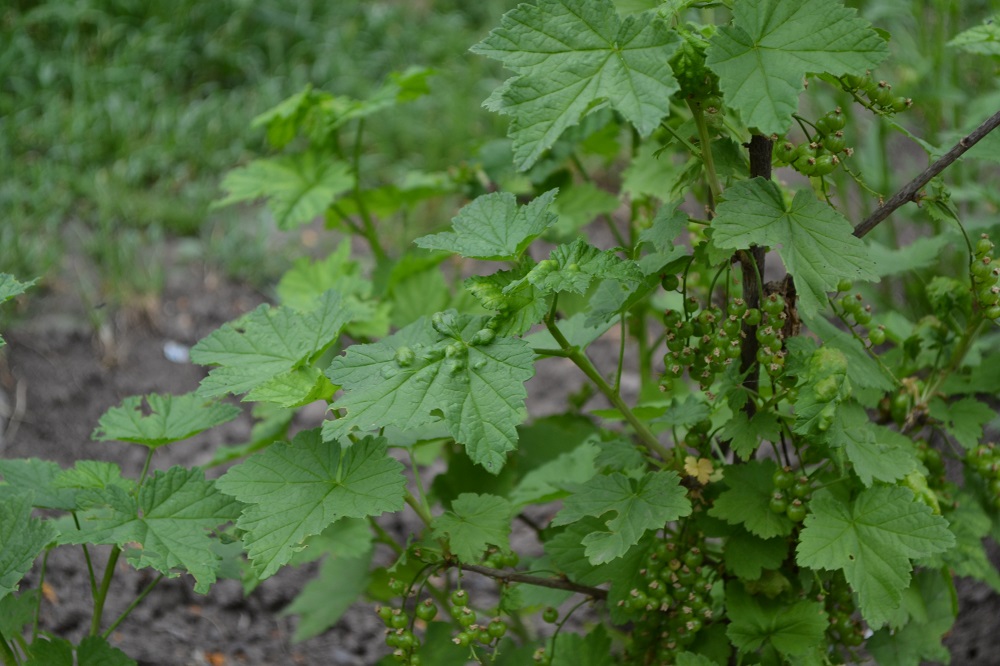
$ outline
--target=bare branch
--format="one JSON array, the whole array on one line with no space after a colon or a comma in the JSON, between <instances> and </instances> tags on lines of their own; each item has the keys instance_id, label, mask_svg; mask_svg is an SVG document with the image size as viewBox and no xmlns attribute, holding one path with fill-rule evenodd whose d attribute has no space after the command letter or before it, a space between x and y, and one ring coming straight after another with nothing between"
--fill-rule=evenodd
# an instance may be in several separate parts
<instances>
[{"instance_id":1,"label":"bare branch","mask_svg":"<svg viewBox=\"0 0 1000 666\"><path fill-rule=\"evenodd\" d=\"M962 139L945 154L929 166L921 173L902 188L867 218L854 228L854 236L861 238L867 234L897 209L909 201L916 201L918 192L932 179L953 163L963 154L988 134L1000 125L1000 110L968 135Z\"/></svg>"},{"instance_id":2,"label":"bare branch","mask_svg":"<svg viewBox=\"0 0 1000 666\"><path fill-rule=\"evenodd\" d=\"M607 590L599 588L582 585L566 580L554 578L545 578L528 574L502 570L478 565L457 563L453 565L462 569L497 579L503 582L513 582L569 591L583 594L595 599L605 600L608 594Z\"/></svg>"}]
</instances>

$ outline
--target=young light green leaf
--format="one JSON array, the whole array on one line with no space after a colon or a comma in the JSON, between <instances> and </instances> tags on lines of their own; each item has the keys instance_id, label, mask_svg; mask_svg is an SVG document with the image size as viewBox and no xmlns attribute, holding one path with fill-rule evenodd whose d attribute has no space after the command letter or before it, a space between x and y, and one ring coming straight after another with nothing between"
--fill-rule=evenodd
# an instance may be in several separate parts
<instances>
[{"instance_id":1,"label":"young light green leaf","mask_svg":"<svg viewBox=\"0 0 1000 666\"><path fill-rule=\"evenodd\" d=\"M243 540L255 571L261 580L271 576L301 548L305 538L320 533L335 521L343 517L363 518L402 509L405 484L401 464L386 454L387 444L384 438L367 437L346 449L337 442L323 442L318 428L298 434L291 443L279 443L235 466L216 482L219 490L248 504L236 524L246 532Z\"/></svg>"},{"instance_id":2,"label":"young light green leaf","mask_svg":"<svg viewBox=\"0 0 1000 666\"><path fill-rule=\"evenodd\" d=\"M485 344L479 344L487 318L458 315L451 311L434 316L430 322L423 318L377 343L349 347L345 355L335 359L326 373L331 381L343 387L344 395L334 403L334 408L348 410L343 418L324 422L323 433L325 440L341 437L354 427L367 430L389 426L411 429L443 419L455 440L464 446L471 459L496 475L503 468L506 452L514 450L517 439L516 427L524 418L525 382L534 375L534 355L526 342L509 338L496 338Z\"/></svg>"},{"instance_id":3,"label":"young light green leaf","mask_svg":"<svg viewBox=\"0 0 1000 666\"><path fill-rule=\"evenodd\" d=\"M787 209L781 191L774 182L759 177L730 186L725 193L725 200L718 205L717 216L712 223L712 242L715 247L735 250L755 245L776 247L788 271L792 273L799 298L799 307L808 314L816 313L827 303L826 292L834 290L841 279L856 280L876 280L875 266L869 257L864 243L853 235L853 228L845 218L814 196L810 190L799 190Z\"/></svg>"},{"instance_id":4,"label":"young light green leaf","mask_svg":"<svg viewBox=\"0 0 1000 666\"><path fill-rule=\"evenodd\" d=\"M530 168L567 128L575 125L598 105L608 104L635 126L643 137L649 135L669 112L670 97L679 88L668 63L679 42L666 23L650 13L620 19L611 0L541 0L535 5L522 4L504 16L501 25L472 51L501 61L517 74L494 93L485 105L512 118L511 135L514 140L515 165L522 170Z\"/></svg>"},{"instance_id":5,"label":"young light green leaf","mask_svg":"<svg viewBox=\"0 0 1000 666\"><path fill-rule=\"evenodd\" d=\"M214 205L219 207L241 202L265 198L279 228L289 230L305 224L322 215L338 196L354 187L354 178L348 165L329 154L310 151L302 153L282 155L274 158L255 160L246 166L231 171L223 180L221 187L229 193Z\"/></svg>"},{"instance_id":6,"label":"young light green leaf","mask_svg":"<svg viewBox=\"0 0 1000 666\"><path fill-rule=\"evenodd\" d=\"M734 525L742 525L750 532L763 539L768 539L778 536L786 536L792 531L793 523L783 514L779 515L770 510L769 503L774 492L772 477L777 467L772 460L755 460L742 465L726 466L724 479L728 488L716 499L708 514Z\"/></svg>"},{"instance_id":7,"label":"young light green leaf","mask_svg":"<svg viewBox=\"0 0 1000 666\"><path fill-rule=\"evenodd\" d=\"M33 500L31 493L23 493L0 498L0 600L18 589L18 583L31 568L36 557L58 535L56 530L50 523L31 517Z\"/></svg>"},{"instance_id":8,"label":"young light green leaf","mask_svg":"<svg viewBox=\"0 0 1000 666\"><path fill-rule=\"evenodd\" d=\"M507 500L499 496L484 494L463 493L454 500L450 510L436 517L431 525L435 538L447 540L452 553L462 562L475 563L481 559L487 546L495 546L503 552L510 552L509 538L513 508Z\"/></svg>"},{"instance_id":9,"label":"young light green leaf","mask_svg":"<svg viewBox=\"0 0 1000 666\"><path fill-rule=\"evenodd\" d=\"M930 405L930 415L943 423L944 427L962 447L969 449L978 445L983 436L983 425L998 417L996 411L985 404L971 397L966 397L949 404L940 399L935 398Z\"/></svg>"},{"instance_id":10,"label":"young light green leaf","mask_svg":"<svg viewBox=\"0 0 1000 666\"><path fill-rule=\"evenodd\" d=\"M792 604L752 596L746 592L742 584L734 581L726 585L726 614L730 622L727 633L733 644L743 652L753 652L769 644L786 657L803 655L823 643L828 621L822 602L802 601Z\"/></svg>"},{"instance_id":11,"label":"young light green leaf","mask_svg":"<svg viewBox=\"0 0 1000 666\"><path fill-rule=\"evenodd\" d=\"M241 413L238 407L207 400L195 392L176 396L172 395L150 394L143 396L133 396L125 398L120 406L111 408L102 415L96 428L90 437L96 441L118 441L135 443L155 449L166 444L187 439L211 428L234 419Z\"/></svg>"},{"instance_id":12,"label":"young light green leaf","mask_svg":"<svg viewBox=\"0 0 1000 666\"><path fill-rule=\"evenodd\" d=\"M807 516L797 550L797 561L800 566L829 570L842 569L850 586L857 594L862 615L871 627L880 627L900 604L902 591L910 584L911 560L947 550L954 545L955 540L944 519L936 515L907 488L877 486L863 491L849 504L841 502L825 491L818 492L809 504L811 513Z\"/></svg>"},{"instance_id":13,"label":"young light green leaf","mask_svg":"<svg viewBox=\"0 0 1000 666\"><path fill-rule=\"evenodd\" d=\"M431 250L442 250L472 258L499 261L516 261L530 244L558 219L549 209L558 190L550 190L524 206L519 207L515 196L508 192L497 192L480 196L464 207L452 221L454 231L444 232L419 238L414 241L419 247Z\"/></svg>"},{"instance_id":14,"label":"young light green leaf","mask_svg":"<svg viewBox=\"0 0 1000 666\"><path fill-rule=\"evenodd\" d=\"M353 311L345 306L338 292L329 290L315 304L315 309L308 312L300 312L284 306L278 308L263 305L234 322L227 323L195 345L191 350L191 358L196 364L216 366L202 382L197 392L204 397L214 397L231 393L245 393L305 364L310 358L334 342L347 322L353 317ZM295 395L284 396L287 403L305 397L300 386Z\"/></svg>"},{"instance_id":15,"label":"young light green leaf","mask_svg":"<svg viewBox=\"0 0 1000 666\"><path fill-rule=\"evenodd\" d=\"M795 417L794 433L816 436L828 430L836 415L839 405L851 395L851 387L847 375L847 360L843 353L832 347L821 347L812 352L805 370L799 377L799 396L795 404Z\"/></svg>"},{"instance_id":16,"label":"young light green leaf","mask_svg":"<svg viewBox=\"0 0 1000 666\"><path fill-rule=\"evenodd\" d=\"M874 425L860 405L852 403L843 407L839 412L830 429L830 443L834 446L841 446L854 467L854 471L865 485L870 487L875 480L891 483L905 476L916 469L917 461L915 448L908 438L888 429Z\"/></svg>"},{"instance_id":17,"label":"young light green leaf","mask_svg":"<svg viewBox=\"0 0 1000 666\"><path fill-rule=\"evenodd\" d=\"M504 289L505 293L513 292L523 287L526 282L532 284L545 294L567 291L584 294L594 279L610 279L627 283L640 283L644 277L635 261L621 258L613 251L602 251L590 245L581 237L572 243L556 247L550 255L549 259L542 261L529 271L524 278L512 282Z\"/></svg>"},{"instance_id":18,"label":"young light green leaf","mask_svg":"<svg viewBox=\"0 0 1000 666\"><path fill-rule=\"evenodd\" d=\"M291 603L281 611L281 615L295 615L297 620L293 641L298 642L319 635L334 625L355 601L361 598L370 580L371 550L361 555L353 557L327 557L320 566L318 575L307 583Z\"/></svg>"},{"instance_id":19,"label":"young light green leaf","mask_svg":"<svg viewBox=\"0 0 1000 666\"><path fill-rule=\"evenodd\" d=\"M650 529L660 529L668 522L691 514L691 505L676 473L671 471L648 472L639 480L620 473L595 476L588 481L573 488L573 493L565 499L563 508L552 521L552 525L566 525L588 516L600 518L605 529L593 532L584 537L585 553L591 563L598 564L608 562L622 556Z\"/></svg>"},{"instance_id":20,"label":"young light green leaf","mask_svg":"<svg viewBox=\"0 0 1000 666\"><path fill-rule=\"evenodd\" d=\"M797 111L799 94L804 90L806 73L852 74L860 75L873 68L888 55L887 44L855 10L845 8L839 0L738 0L733 7L733 25L722 27L711 39L705 62L719 77L719 84L729 106L738 110L746 124L763 134L784 134L791 124L793 112Z\"/></svg>"},{"instance_id":21,"label":"young light green leaf","mask_svg":"<svg viewBox=\"0 0 1000 666\"><path fill-rule=\"evenodd\" d=\"M158 471L142 484L137 498L115 484L102 490L80 490L80 504L90 507L80 513L80 530L60 535L60 543L115 544L126 549L126 557L135 568L150 567L169 576L177 576L181 570L191 573L196 580L195 591L205 594L215 581L220 558L212 551L212 540L207 532L238 517L240 504L219 492L212 481L205 480L203 470L174 467L165 472ZM141 548L127 549L131 543L139 543Z\"/></svg>"}]
</instances>

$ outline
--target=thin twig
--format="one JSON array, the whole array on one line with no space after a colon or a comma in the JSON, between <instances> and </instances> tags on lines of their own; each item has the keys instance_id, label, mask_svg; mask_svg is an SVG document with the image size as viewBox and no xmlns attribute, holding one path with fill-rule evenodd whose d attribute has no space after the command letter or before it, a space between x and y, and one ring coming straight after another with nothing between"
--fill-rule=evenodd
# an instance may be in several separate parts
<instances>
[{"instance_id":1,"label":"thin twig","mask_svg":"<svg viewBox=\"0 0 1000 666\"><path fill-rule=\"evenodd\" d=\"M867 234L897 209L909 201L918 201L917 194L928 182L957 160L962 155L988 134L1000 125L1000 110L963 138L941 157L930 165L922 172L897 192L866 219L854 228L854 236L861 238Z\"/></svg>"},{"instance_id":2,"label":"thin twig","mask_svg":"<svg viewBox=\"0 0 1000 666\"><path fill-rule=\"evenodd\" d=\"M563 590L584 594L593 598L603 600L607 598L608 592L604 589L578 584L567 580L541 577L512 571L507 571L479 565L457 563L453 564L465 571L469 571L493 578L505 583L523 583L537 586Z\"/></svg>"}]
</instances>

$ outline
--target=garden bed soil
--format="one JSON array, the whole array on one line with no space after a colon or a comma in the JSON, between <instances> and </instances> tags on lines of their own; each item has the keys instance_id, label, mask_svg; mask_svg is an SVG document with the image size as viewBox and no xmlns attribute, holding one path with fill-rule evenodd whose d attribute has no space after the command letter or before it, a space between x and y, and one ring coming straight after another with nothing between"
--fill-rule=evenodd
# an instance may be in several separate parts
<instances>
[{"instance_id":1,"label":"garden bed soil","mask_svg":"<svg viewBox=\"0 0 1000 666\"><path fill-rule=\"evenodd\" d=\"M87 313L78 301L76 287L68 281L29 293L30 315L5 333L10 345L0 363L0 388L7 399L6 439L0 444L2 457L39 457L68 466L81 458L115 461L133 476L140 471L145 450L114 443L93 443L89 437L101 414L128 396L153 392L182 393L195 389L206 372L201 367L169 359L222 324L264 302L265 296L247 287L231 283L201 266L170 272L164 295L129 314ZM370 665L385 653L382 625L367 603L354 604L333 630L295 645L292 640L296 619L280 613L315 572L315 565L284 569L245 598L238 581L220 580L207 595L195 594L189 577L164 580L112 635L110 641L142 664L153 666L215 666L241 664ZM89 628L91 601L85 568L78 547L60 547L49 558L40 628L77 641ZM1000 647L1000 595L977 583L959 581L960 616L947 641L955 665L996 665ZM166 448L154 457L154 468L205 464L217 445L244 443L251 430L247 415L186 442ZM530 386L531 406L542 413L554 411L579 382L562 363L547 360ZM104 617L114 619L152 578L148 570L136 572L121 564ZM37 565L21 588L37 586L39 573ZM96 549L99 564L108 551ZM322 409L306 417L322 419Z\"/></svg>"}]
</instances>

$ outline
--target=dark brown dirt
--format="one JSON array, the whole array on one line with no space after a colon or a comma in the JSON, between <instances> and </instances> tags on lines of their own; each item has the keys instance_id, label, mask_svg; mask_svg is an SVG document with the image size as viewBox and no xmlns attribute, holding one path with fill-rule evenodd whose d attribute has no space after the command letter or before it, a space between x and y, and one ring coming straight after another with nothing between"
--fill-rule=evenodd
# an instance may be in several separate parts
<instances>
[{"instance_id":1,"label":"dark brown dirt","mask_svg":"<svg viewBox=\"0 0 1000 666\"><path fill-rule=\"evenodd\" d=\"M152 392L181 393L195 389L205 372L198 365L168 361L163 348L169 342L188 347L212 330L265 300L264 294L226 281L198 264L172 270L163 297L127 315L89 317L70 283L55 283L46 293L33 292L29 316L7 333L9 348L0 360L0 386L14 414L6 426L7 438L0 443L0 455L8 458L40 457L68 466L81 457L114 461L133 475L141 468L145 450L118 444L92 442L89 437L101 413L127 396ZM163 581L112 636L112 642L142 664L168 666L252 664L358 665L374 663L386 650L382 641L382 626L367 604L356 604L332 631L298 644L290 642L296 619L279 613L315 573L315 566L285 569L245 598L238 581L220 581L206 597L192 592L192 582L185 577ZM42 604L41 628L75 641L89 628L91 601L79 548L62 547L49 557L47 579L54 594ZM961 614L948 640L954 664L995 665L1000 648L1000 595L964 580L960 585ZM156 468L205 463L216 446L245 442L251 427L247 416L161 452L154 458ZM580 382L573 370L552 359L539 365L537 378L531 383L532 406L551 413ZM121 565L105 616L115 618L151 578L148 571L137 572ZM23 588L38 585L38 568L24 580ZM95 562L103 562L107 552L97 548Z\"/></svg>"}]
</instances>

